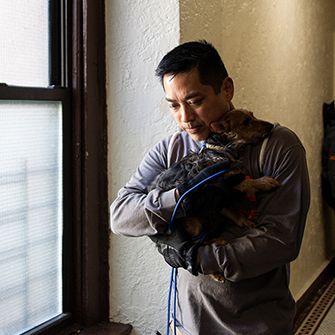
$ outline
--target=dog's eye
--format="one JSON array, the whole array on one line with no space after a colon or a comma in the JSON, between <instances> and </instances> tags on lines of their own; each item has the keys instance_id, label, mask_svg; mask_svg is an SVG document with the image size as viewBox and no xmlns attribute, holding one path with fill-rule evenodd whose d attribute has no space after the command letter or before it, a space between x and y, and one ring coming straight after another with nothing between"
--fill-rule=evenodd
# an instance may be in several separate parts
<instances>
[{"instance_id":1,"label":"dog's eye","mask_svg":"<svg viewBox=\"0 0 335 335\"><path fill-rule=\"evenodd\" d=\"M243 124L247 126L250 125L250 124L252 120L250 117L247 117L243 122Z\"/></svg>"}]
</instances>

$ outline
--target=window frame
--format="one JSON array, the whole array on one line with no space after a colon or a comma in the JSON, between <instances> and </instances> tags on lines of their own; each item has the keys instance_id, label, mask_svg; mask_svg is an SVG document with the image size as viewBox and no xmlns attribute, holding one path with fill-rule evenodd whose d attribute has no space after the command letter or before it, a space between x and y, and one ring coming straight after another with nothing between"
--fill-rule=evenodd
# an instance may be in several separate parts
<instances>
[{"instance_id":1,"label":"window frame","mask_svg":"<svg viewBox=\"0 0 335 335\"><path fill-rule=\"evenodd\" d=\"M74 163L75 175L74 192L75 202L82 205L76 207L77 212L73 214L76 219L74 235L78 236L75 254L80 260L76 267L76 284L80 282L81 290L77 292L77 297L75 305L76 315L76 320L85 326L90 326L109 319L109 267L108 260L109 238L109 219L107 165L107 121L106 96L105 33L105 0L77 0L72 3L72 65L71 80L74 117Z\"/></svg>"},{"instance_id":2,"label":"window frame","mask_svg":"<svg viewBox=\"0 0 335 335\"><path fill-rule=\"evenodd\" d=\"M40 329L48 327L53 323L59 323L71 318L71 293L73 289L73 277L71 265L69 260L73 258L73 252L70 247L70 240L72 237L72 229L71 225L72 219L72 180L71 163L72 159L71 146L72 131L71 116L71 106L70 93L69 89L52 87L48 88L15 86L0 85L0 101L41 101L60 102L62 106L62 116L63 130L62 128L63 140L62 146L63 152L63 173L62 177L63 181L63 199L62 203L63 209L63 258L62 262L63 266L62 270L63 274L63 313L30 330L22 333L26 335L35 334L39 334Z\"/></svg>"},{"instance_id":3,"label":"window frame","mask_svg":"<svg viewBox=\"0 0 335 335\"><path fill-rule=\"evenodd\" d=\"M63 143L64 167L64 243L63 270L66 275L63 280L64 289L63 296L63 314L25 333L27 335L61 334L65 330L71 328L79 329L109 321L109 271L108 260L109 238L109 225L107 179L107 124L105 74L105 0L78 0L74 1L62 0L49 0L50 15L51 38L56 42L50 45L51 52L58 54L50 64L50 88L32 87L19 87L0 84L0 100L40 100L63 101L64 139ZM63 66L64 72L58 71ZM67 15L66 21L63 16Z\"/></svg>"}]
</instances>

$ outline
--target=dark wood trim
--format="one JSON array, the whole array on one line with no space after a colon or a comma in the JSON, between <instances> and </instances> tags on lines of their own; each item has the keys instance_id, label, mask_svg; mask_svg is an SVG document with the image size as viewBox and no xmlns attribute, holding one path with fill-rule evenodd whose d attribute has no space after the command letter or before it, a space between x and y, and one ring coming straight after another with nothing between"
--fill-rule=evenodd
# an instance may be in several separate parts
<instances>
[{"instance_id":1,"label":"dark wood trim","mask_svg":"<svg viewBox=\"0 0 335 335\"><path fill-rule=\"evenodd\" d=\"M49 36L50 34L49 43L49 79L50 85L61 85L62 72L61 61L61 52L62 48L61 37L61 1L57 0L49 0Z\"/></svg>"},{"instance_id":2,"label":"dark wood trim","mask_svg":"<svg viewBox=\"0 0 335 335\"><path fill-rule=\"evenodd\" d=\"M75 178L74 189L75 202L80 205L75 208L75 218L74 234L76 238L75 245L75 281L76 285L75 314L75 320L86 327L108 319L109 311L108 243L109 245L108 222L107 167L107 124L105 78L105 35L104 0L80 0L72 2L73 18L72 27L72 78L74 119L74 150L75 154L74 165Z\"/></svg>"},{"instance_id":3,"label":"dark wood trim","mask_svg":"<svg viewBox=\"0 0 335 335\"><path fill-rule=\"evenodd\" d=\"M43 87L32 87L14 86L0 85L0 99L5 100L34 100L47 101L56 100L54 101L64 100L64 96L68 99L69 94L69 90L65 88L57 87L41 88Z\"/></svg>"},{"instance_id":4,"label":"dark wood trim","mask_svg":"<svg viewBox=\"0 0 335 335\"><path fill-rule=\"evenodd\" d=\"M64 328L64 325L67 324L67 320L72 317L70 316L72 315L68 314L65 313L53 318L42 324L28 331L23 333L22 335L42 335L46 334L50 335L53 334L57 334L54 332L58 329Z\"/></svg>"},{"instance_id":5,"label":"dark wood trim","mask_svg":"<svg viewBox=\"0 0 335 335\"><path fill-rule=\"evenodd\" d=\"M297 330L302 323L305 318L312 308L315 303L321 296L332 280L335 276L335 258L333 258L326 267L312 284L297 302L297 307L294 330Z\"/></svg>"},{"instance_id":6,"label":"dark wood trim","mask_svg":"<svg viewBox=\"0 0 335 335\"><path fill-rule=\"evenodd\" d=\"M84 335L126 335L130 334L132 330L132 326L128 324L113 323L113 322L108 323L104 322L105 323L100 323L94 326L86 328L84 328L78 325L74 325L71 327L58 334L59 335L73 335L77 334Z\"/></svg>"},{"instance_id":7,"label":"dark wood trim","mask_svg":"<svg viewBox=\"0 0 335 335\"><path fill-rule=\"evenodd\" d=\"M82 160L82 153L84 150L81 137L82 135L82 119L84 116L82 112L82 87L83 75L82 70L83 66L82 35L82 26L83 22L81 6L82 7L81 1L73 1L72 4L70 20L69 24L72 34L70 50L72 51L70 60L69 71L70 84L72 88L73 127L73 176L74 202L78 204L73 209L73 235L77 237L73 241L73 250L76 260L72 259L73 265L73 272L74 276L73 280L76 286L73 299L73 307L72 311L76 322L80 323L83 318L81 309L83 297L81 289L83 285L82 280L83 258L81 254L82 236L81 222L82 220L82 176L81 172Z\"/></svg>"},{"instance_id":8,"label":"dark wood trim","mask_svg":"<svg viewBox=\"0 0 335 335\"><path fill-rule=\"evenodd\" d=\"M66 66L67 74L57 72L63 57L58 56L50 71L52 82L57 85L48 88L15 87L0 83L0 100L66 100L70 99L70 109L64 109L64 119L69 117L65 133L69 135L64 143L64 155L71 160L71 166L66 168L63 181L69 189L64 196L66 204L72 204L65 214L67 222L64 233L66 240L64 245L71 248L64 251L65 280L66 294L63 314L31 330L26 334L59 334L69 327L76 330L85 330L85 334L89 334L93 331L97 334L129 334L131 326L109 323L109 271L108 260L109 238L109 224L107 182L107 122L105 76L105 0L82 0L70 1L64 0L60 9L70 14L62 29L68 29L66 34L70 36L62 47L70 51ZM50 0L50 5L58 6L56 1ZM57 86L66 83L68 77L68 84L63 88ZM52 18L58 20L58 14Z\"/></svg>"}]
</instances>

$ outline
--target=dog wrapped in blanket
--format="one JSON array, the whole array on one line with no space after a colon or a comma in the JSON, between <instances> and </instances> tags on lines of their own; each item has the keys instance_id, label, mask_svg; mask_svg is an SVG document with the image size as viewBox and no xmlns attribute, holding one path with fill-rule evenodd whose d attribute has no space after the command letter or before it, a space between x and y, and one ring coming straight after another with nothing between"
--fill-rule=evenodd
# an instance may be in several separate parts
<instances>
[{"instance_id":1,"label":"dog wrapped in blanket","mask_svg":"<svg viewBox=\"0 0 335 335\"><path fill-rule=\"evenodd\" d=\"M255 226L248 217L241 213L241 207L247 211L250 206L250 202L246 196L257 192L272 191L281 185L271 177L266 176L256 179L247 178L239 157L244 148L248 145L256 145L269 136L273 127L272 123L255 118L251 112L244 110L238 109L226 112L220 121L211 123L210 128L212 133L199 153L192 152L163 172L157 177L152 186L157 187L165 191L176 188L180 196L186 195L181 204L180 209L185 215L177 215L172 224L172 231L178 231L178 239L181 235L196 246L207 243L225 244L226 242L220 235L227 222L233 223L246 228ZM192 191L187 190L195 185L195 181L203 180L202 175L206 170L206 175L219 172L219 176L212 180L195 187ZM164 250L160 250L162 246L154 236L150 237L157 245L161 253L164 254ZM219 281L225 280L221 274L209 275Z\"/></svg>"}]
</instances>

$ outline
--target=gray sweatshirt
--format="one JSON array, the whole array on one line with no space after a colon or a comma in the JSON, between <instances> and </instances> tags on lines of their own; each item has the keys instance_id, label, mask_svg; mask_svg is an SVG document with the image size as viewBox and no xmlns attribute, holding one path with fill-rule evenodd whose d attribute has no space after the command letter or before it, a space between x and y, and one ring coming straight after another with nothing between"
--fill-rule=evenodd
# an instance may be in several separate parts
<instances>
[{"instance_id":1,"label":"gray sweatshirt","mask_svg":"<svg viewBox=\"0 0 335 335\"><path fill-rule=\"evenodd\" d=\"M180 333L195 335L291 335L295 310L295 303L289 289L289 263L298 256L304 230L310 199L309 181L304 148L295 134L285 127L277 126L273 130L265 149L262 172L259 166L260 145L247 147L241 158L249 175L254 178L264 175L271 176L280 182L281 186L275 191L257 195L257 209L256 228L243 229L233 225L227 225L226 236L227 244L223 246L213 244L199 247L198 257L202 274L195 276L183 269L178 269L178 305L177 315ZM185 132L181 132L177 137L162 140L148 152L130 180L119 192L117 197L111 206L111 228L114 233L129 236L152 235L165 230L175 205L174 190L163 192L157 189L148 191L149 186L157 175L171 164L183 157L191 150L198 151L202 144L194 141ZM205 274L221 272L226 279L223 283L215 281Z\"/></svg>"}]
</instances>

